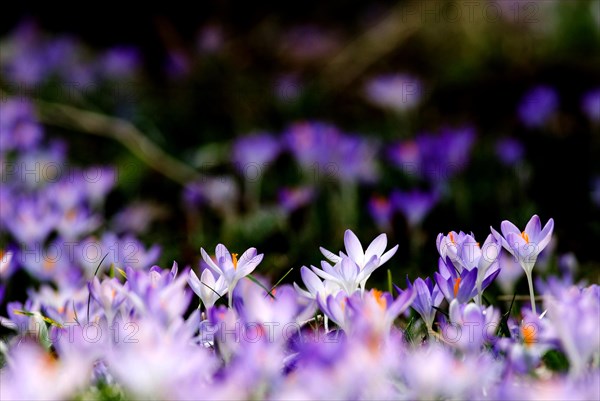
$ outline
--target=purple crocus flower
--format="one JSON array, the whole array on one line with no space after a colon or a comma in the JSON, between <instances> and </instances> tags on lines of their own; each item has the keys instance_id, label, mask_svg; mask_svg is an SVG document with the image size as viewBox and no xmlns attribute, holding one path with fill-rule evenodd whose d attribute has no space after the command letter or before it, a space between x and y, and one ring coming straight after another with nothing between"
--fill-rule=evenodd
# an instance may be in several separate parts
<instances>
[{"instance_id":1,"label":"purple crocus flower","mask_svg":"<svg viewBox=\"0 0 600 401\"><path fill-rule=\"evenodd\" d=\"M374 289L364 293L361 297L359 293L347 298L347 306L350 310L350 322L352 329L352 334L360 336L365 334L371 338L372 333L386 338L389 334L394 320L401 314L409 308L415 299L416 293L413 289L409 288L400 293L400 294L395 300L390 293L384 292Z\"/></svg>"},{"instance_id":2,"label":"purple crocus flower","mask_svg":"<svg viewBox=\"0 0 600 401\"><path fill-rule=\"evenodd\" d=\"M171 270L163 270L158 266L154 266L148 271L142 271L129 268L126 271L128 291L123 292L137 313L136 315L142 317L151 316L154 321L162 323L166 327L176 321L180 320L182 315L187 308L191 300L191 294L184 290L187 282L188 272L186 271L177 278L178 268L177 263L173 263Z\"/></svg>"},{"instance_id":3,"label":"purple crocus flower","mask_svg":"<svg viewBox=\"0 0 600 401\"><path fill-rule=\"evenodd\" d=\"M462 231L458 234L451 232L446 236L439 234L436 243L441 256L441 263L446 258L450 259L455 267L460 273L463 269L472 270L477 270L477 280L476 285L478 296L477 302L480 303L485 281L485 288L492 282L499 273L499 266L497 259L501 247L497 240L490 234L481 248L472 235L465 234Z\"/></svg>"},{"instance_id":4,"label":"purple crocus flower","mask_svg":"<svg viewBox=\"0 0 600 401\"><path fill-rule=\"evenodd\" d=\"M12 235L23 245L31 245L43 243L50 233L56 226L59 222L60 216L55 209L49 203L45 197L37 195L38 196L22 196L15 199L14 212L13 216L6 216L5 222L6 226Z\"/></svg>"},{"instance_id":5,"label":"purple crocus flower","mask_svg":"<svg viewBox=\"0 0 600 401\"><path fill-rule=\"evenodd\" d=\"M10 362L0 374L0 380L2 384L0 388L0 398L4 400L63 399L73 399L90 383L93 362L74 353L62 355L60 359L56 358L40 345L32 341L24 341L20 346L12 348L8 357ZM31 377L36 377L35 381L31 381Z\"/></svg>"},{"instance_id":6,"label":"purple crocus flower","mask_svg":"<svg viewBox=\"0 0 600 401\"><path fill-rule=\"evenodd\" d=\"M524 125L530 128L539 128L545 125L550 118L557 110L559 101L557 92L554 88L547 86L539 86L530 90L525 94L520 103L518 109L518 114Z\"/></svg>"},{"instance_id":7,"label":"purple crocus flower","mask_svg":"<svg viewBox=\"0 0 600 401\"><path fill-rule=\"evenodd\" d=\"M520 232L518 228L512 223L506 220L501 223L502 236L490 226L491 230L497 241L501 242L504 248L512 254L516 258L526 274L530 291L531 305L533 311L536 312L534 293L532 278L532 271L538 256L550 242L554 226L554 222L551 217L542 230L540 218L535 214L527 224L524 231Z\"/></svg>"},{"instance_id":8,"label":"purple crocus flower","mask_svg":"<svg viewBox=\"0 0 600 401\"><path fill-rule=\"evenodd\" d=\"M321 298L325 298L329 295L337 294L342 289L337 281L327 280L321 280L315 272L303 265L300 270L302 279L308 291L302 289L294 282L294 287L300 296L313 300L319 297ZM310 266L314 270L318 268Z\"/></svg>"},{"instance_id":9,"label":"purple crocus flower","mask_svg":"<svg viewBox=\"0 0 600 401\"><path fill-rule=\"evenodd\" d=\"M387 243L387 234L381 234L372 241L365 251L362 246L357 236L350 230L345 230L344 243L348 257L360 268L360 282L361 290L364 290L365 283L375 269L387 262L397 251L398 244L384 253ZM339 256L324 248L320 247L321 253L329 260L337 265L341 263L346 254L340 251ZM328 263L323 262L324 269L329 270L333 270ZM350 272L349 264L347 264L348 272ZM324 278L330 278L322 276Z\"/></svg>"},{"instance_id":10,"label":"purple crocus flower","mask_svg":"<svg viewBox=\"0 0 600 401\"><path fill-rule=\"evenodd\" d=\"M491 389L496 383L501 372L501 366L488 354L484 353L477 355L470 354L464 357L456 357L456 353L451 349L436 343L431 343L409 351L403 358L402 371L402 380L405 390L402 398L414 400L453 399L484 399Z\"/></svg>"},{"instance_id":11,"label":"purple crocus flower","mask_svg":"<svg viewBox=\"0 0 600 401\"><path fill-rule=\"evenodd\" d=\"M100 217L91 213L85 208L75 208L64 212L56 227L56 229L61 236L67 240L73 240L78 239L90 233L99 227L101 223Z\"/></svg>"},{"instance_id":12,"label":"purple crocus flower","mask_svg":"<svg viewBox=\"0 0 600 401\"><path fill-rule=\"evenodd\" d=\"M392 205L404 215L410 227L414 227L419 226L430 211L438 201L438 195L433 192L426 192L414 189L416 190L405 192L397 190L392 193L391 198Z\"/></svg>"},{"instance_id":13,"label":"purple crocus flower","mask_svg":"<svg viewBox=\"0 0 600 401\"><path fill-rule=\"evenodd\" d=\"M235 208L239 198L240 192L239 187L235 179L230 176L216 176L214 177L206 177L199 181L190 183L186 185L184 193L184 200L189 207L196 207L203 204L207 204L212 208L220 212L225 215L230 215Z\"/></svg>"},{"instance_id":14,"label":"purple crocus flower","mask_svg":"<svg viewBox=\"0 0 600 401\"><path fill-rule=\"evenodd\" d=\"M500 313L491 306L485 309L478 305L471 303L465 305L455 299L450 302L449 311L449 316L450 322L442 325L442 334L446 341L458 347L459 349L470 352L479 352L484 343L490 343L495 341L495 332L499 329Z\"/></svg>"},{"instance_id":15,"label":"purple crocus flower","mask_svg":"<svg viewBox=\"0 0 600 401\"><path fill-rule=\"evenodd\" d=\"M265 254L257 254L256 248L250 248L244 252L238 261L238 253L230 253L226 247L222 244L218 244L215 250L216 260L216 264L203 248L201 248L201 254L204 261L208 264L209 268L219 275L224 277L227 285L229 298L229 306L232 306L233 291L239 280L252 273L262 260Z\"/></svg>"},{"instance_id":16,"label":"purple crocus flower","mask_svg":"<svg viewBox=\"0 0 600 401\"><path fill-rule=\"evenodd\" d=\"M544 305L547 310L547 315L553 330L560 342L561 347L569 360L571 373L576 377L584 374L587 365L600 348L600 287L595 284L583 289L573 286L562 286L557 282L550 290L545 299Z\"/></svg>"},{"instance_id":17,"label":"purple crocus flower","mask_svg":"<svg viewBox=\"0 0 600 401\"><path fill-rule=\"evenodd\" d=\"M118 46L108 50L102 55L100 56L99 65L99 73L104 77L115 79L121 79L130 77L134 75L140 64L140 54L136 48L125 46Z\"/></svg>"},{"instance_id":18,"label":"purple crocus flower","mask_svg":"<svg viewBox=\"0 0 600 401\"><path fill-rule=\"evenodd\" d=\"M377 152L377 148L376 144L359 135L345 135L341 136L332 160L334 164L330 164L323 167L323 174L329 178L337 177L344 182L352 182L356 181L365 182L373 182L377 179L378 174L375 162Z\"/></svg>"},{"instance_id":19,"label":"purple crocus flower","mask_svg":"<svg viewBox=\"0 0 600 401\"><path fill-rule=\"evenodd\" d=\"M498 140L495 145L495 149L496 155L501 162L505 165L510 167L519 164L522 160L524 156L525 150L523 144L516 139L507 137Z\"/></svg>"},{"instance_id":20,"label":"purple crocus flower","mask_svg":"<svg viewBox=\"0 0 600 401\"><path fill-rule=\"evenodd\" d=\"M377 175L375 163L377 149L375 144L357 135L348 135L343 133L336 127L326 123L318 122L300 122L291 125L284 134L283 139L285 145L290 151L301 166L310 174L310 178L316 180L341 180L347 182L359 181L368 182L372 181Z\"/></svg>"},{"instance_id":21,"label":"purple crocus flower","mask_svg":"<svg viewBox=\"0 0 600 401\"><path fill-rule=\"evenodd\" d=\"M463 304L467 302L477 295L476 280L477 282L477 270L475 269L471 270L463 269L461 273L457 273L453 264L448 257L444 263L440 257L440 272L434 272L434 278L440 290L448 302L457 299L459 303ZM491 279L486 283L485 287L491 283ZM485 288L483 284L481 288Z\"/></svg>"},{"instance_id":22,"label":"purple crocus flower","mask_svg":"<svg viewBox=\"0 0 600 401\"><path fill-rule=\"evenodd\" d=\"M321 262L322 266L322 270L311 266L314 272L319 276L328 281L334 282L342 288L346 294L350 295L357 291L362 282L376 269L379 262L379 259L374 255L362 270L351 258L343 257L341 261L332 266L328 263L324 261Z\"/></svg>"},{"instance_id":23,"label":"purple crocus flower","mask_svg":"<svg viewBox=\"0 0 600 401\"><path fill-rule=\"evenodd\" d=\"M109 370L128 393L137 399L198 399L212 393L211 380L218 366L217 358L202 347L199 347L192 342L186 327L182 326L183 330L175 330L175 327L164 328L160 322L148 317L133 322L129 325L118 325L124 333L119 333L121 341L115 346L113 351L106 355ZM131 336L132 328L137 329L135 335ZM190 375L190 372L197 372L197 375Z\"/></svg>"},{"instance_id":24,"label":"purple crocus flower","mask_svg":"<svg viewBox=\"0 0 600 401\"><path fill-rule=\"evenodd\" d=\"M236 139L233 145L231 158L234 165L246 179L253 180L257 179L256 174L260 178L268 166L278 155L281 149L281 145L277 139L268 133L259 132L246 136L241 137Z\"/></svg>"},{"instance_id":25,"label":"purple crocus flower","mask_svg":"<svg viewBox=\"0 0 600 401\"><path fill-rule=\"evenodd\" d=\"M430 332L432 329L436 313L436 308L440 305L444 298L443 294L440 290L439 286L428 277L424 280L421 278L417 278L412 285L407 277L407 284L408 288L412 288L416 294L416 296L411 306L421 316ZM396 290L400 293L404 292L399 287L395 286Z\"/></svg>"},{"instance_id":26,"label":"purple crocus flower","mask_svg":"<svg viewBox=\"0 0 600 401\"><path fill-rule=\"evenodd\" d=\"M44 190L46 196L52 204L56 206L59 210L66 213L71 211L75 213L77 212L77 208L82 204L85 198L85 194L82 181L80 176L77 174L70 178L65 178L55 183L52 183L45 187Z\"/></svg>"},{"instance_id":27,"label":"purple crocus flower","mask_svg":"<svg viewBox=\"0 0 600 401\"><path fill-rule=\"evenodd\" d=\"M505 337L498 340L496 347L501 351L505 352L511 368L517 372L522 374L526 374L539 366L542 357L544 353L553 347L552 342L551 326L547 318L541 318L528 309L522 309L522 320L517 323L511 318L507 323L511 333L511 337Z\"/></svg>"},{"instance_id":28,"label":"purple crocus flower","mask_svg":"<svg viewBox=\"0 0 600 401\"><path fill-rule=\"evenodd\" d=\"M88 285L91 297L95 300L102 309L108 321L109 325L112 324L112 320L116 316L119 306L126 300L127 296L125 289L118 279L114 278L99 280L97 276Z\"/></svg>"},{"instance_id":29,"label":"purple crocus flower","mask_svg":"<svg viewBox=\"0 0 600 401\"><path fill-rule=\"evenodd\" d=\"M29 101L22 99L11 98L3 102L0 114L0 152L4 153L15 148L25 150L30 149L38 144L43 135L43 129L36 120L33 106Z\"/></svg>"},{"instance_id":30,"label":"purple crocus flower","mask_svg":"<svg viewBox=\"0 0 600 401\"><path fill-rule=\"evenodd\" d=\"M329 295L323 299L317 296L317 302L322 312L332 321L338 325L341 329L346 331L349 327L349 318L346 312L346 306L348 295L344 291L340 291L335 295Z\"/></svg>"},{"instance_id":31,"label":"purple crocus flower","mask_svg":"<svg viewBox=\"0 0 600 401\"><path fill-rule=\"evenodd\" d=\"M396 111L403 111L415 108L419 103L421 99L423 90L422 85L420 80L412 76L404 74L390 74L377 77L368 82L365 90L367 97L373 104Z\"/></svg>"},{"instance_id":32,"label":"purple crocus flower","mask_svg":"<svg viewBox=\"0 0 600 401\"><path fill-rule=\"evenodd\" d=\"M188 284L192 289L200 298L206 309L212 308L217 300L226 294L228 290L224 276L220 276L216 279L210 269L205 269L202 273L199 279L193 270L190 271L188 279Z\"/></svg>"},{"instance_id":33,"label":"purple crocus flower","mask_svg":"<svg viewBox=\"0 0 600 401\"><path fill-rule=\"evenodd\" d=\"M421 151L415 139L411 139L392 144L387 148L389 149L387 153L389 160L399 168L403 170L408 174L415 173L420 177L421 172L418 168L421 162Z\"/></svg>"},{"instance_id":34,"label":"purple crocus flower","mask_svg":"<svg viewBox=\"0 0 600 401\"><path fill-rule=\"evenodd\" d=\"M389 198L382 196L378 195L374 195L369 199L368 206L368 210L375 223L380 230L384 231L389 230L393 213L393 209L392 204Z\"/></svg>"},{"instance_id":35,"label":"purple crocus flower","mask_svg":"<svg viewBox=\"0 0 600 401\"><path fill-rule=\"evenodd\" d=\"M278 192L278 204L288 213L292 212L310 203L316 197L316 192L314 188L310 186L297 187L281 188Z\"/></svg>"},{"instance_id":36,"label":"purple crocus flower","mask_svg":"<svg viewBox=\"0 0 600 401\"><path fill-rule=\"evenodd\" d=\"M84 192L92 205L97 205L102 203L107 195L113 189L117 182L118 177L117 172L113 167L101 166L93 166L82 171L82 181Z\"/></svg>"},{"instance_id":37,"label":"purple crocus flower","mask_svg":"<svg viewBox=\"0 0 600 401\"><path fill-rule=\"evenodd\" d=\"M584 96L581 103L581 107L583 111L592 122L596 123L600 123L600 88L596 88L585 95Z\"/></svg>"},{"instance_id":38,"label":"purple crocus flower","mask_svg":"<svg viewBox=\"0 0 600 401\"><path fill-rule=\"evenodd\" d=\"M502 236L491 227L492 233L497 240L501 242L505 249L515 256L527 274L530 275L538 256L550 242L554 226L554 222L551 217L542 230L541 222L538 216L534 215L527 224L524 231L521 232L514 224L506 220L501 223Z\"/></svg>"}]
</instances>

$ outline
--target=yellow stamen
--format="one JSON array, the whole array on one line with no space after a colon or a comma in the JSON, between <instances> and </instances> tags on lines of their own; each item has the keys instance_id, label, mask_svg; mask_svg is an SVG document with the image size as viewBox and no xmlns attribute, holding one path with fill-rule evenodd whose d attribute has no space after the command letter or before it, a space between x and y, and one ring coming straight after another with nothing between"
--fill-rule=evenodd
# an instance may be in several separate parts
<instances>
[{"instance_id":1,"label":"yellow stamen","mask_svg":"<svg viewBox=\"0 0 600 401\"><path fill-rule=\"evenodd\" d=\"M385 297L383 297L383 292L379 290L375 289L373 291L373 295L375 300L382 309L386 309L387 305L387 301Z\"/></svg>"},{"instance_id":2,"label":"yellow stamen","mask_svg":"<svg viewBox=\"0 0 600 401\"><path fill-rule=\"evenodd\" d=\"M527 324L521 328L521 330L524 342L526 346L530 346L534 343L536 342L536 334L535 329L532 324Z\"/></svg>"},{"instance_id":3,"label":"yellow stamen","mask_svg":"<svg viewBox=\"0 0 600 401\"><path fill-rule=\"evenodd\" d=\"M461 283L461 279L460 277L456 279L454 286L454 296L456 297L458 293L459 289L460 281Z\"/></svg>"},{"instance_id":4,"label":"yellow stamen","mask_svg":"<svg viewBox=\"0 0 600 401\"><path fill-rule=\"evenodd\" d=\"M236 269L237 269L238 260L237 259L238 254L237 253L233 253L231 254L232 258L232 262L235 270Z\"/></svg>"},{"instance_id":5,"label":"yellow stamen","mask_svg":"<svg viewBox=\"0 0 600 401\"><path fill-rule=\"evenodd\" d=\"M529 243L529 237L528 235L524 230L521 234L521 237L526 241L524 242Z\"/></svg>"}]
</instances>

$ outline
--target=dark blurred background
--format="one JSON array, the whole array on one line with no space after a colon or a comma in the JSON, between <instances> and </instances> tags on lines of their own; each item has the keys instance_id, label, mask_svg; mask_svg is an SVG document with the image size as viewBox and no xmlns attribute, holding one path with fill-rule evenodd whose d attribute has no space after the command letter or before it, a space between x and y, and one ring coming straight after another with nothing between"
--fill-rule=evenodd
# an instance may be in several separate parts
<instances>
[{"instance_id":1,"label":"dark blurred background","mask_svg":"<svg viewBox=\"0 0 600 401\"><path fill-rule=\"evenodd\" d=\"M37 44L68 37L76 50L71 62L90 68L106 50L126 47L136 54L127 72L104 81L95 92L67 99L49 87L80 79L51 74L34 82L37 97L129 121L166 153L194 168L202 178L181 184L150 167L115 139L81 133L76 129L45 124L46 137L62 138L68 144L70 161L81 165L112 164L125 176L108 198L105 213L107 221L129 203L150 202L156 207L147 213L151 228L136 233L145 244L159 243L163 247L159 265L169 267L172 260L196 266L201 246L212 251L219 241L240 252L252 245L268 255L261 267L275 281L291 267L319 263L318 245L334 251L341 249L344 229L353 228L365 245L380 232L387 231L390 244L400 244L400 250L388 266L397 282L405 276L430 275L437 266L436 234L453 230L472 231L480 242L506 218L523 227L532 214L539 214L543 222L555 218L556 257L572 251L580 264L580 276L597 282L600 263L596 247L600 240L600 182L600 111L585 105L584 97L600 87L600 1L491 1L437 1L415 2L273 2L263 4L223 2L200 5L199 12L153 15L143 11L133 17L109 9L81 15L5 10L0 17L4 51L21 36L25 25L34 26ZM255 132L267 132L274 138L285 138L296 123L309 125L314 138L323 134L311 124L322 120L345 134L356 135L378 144L376 154L371 156L379 171L376 179L338 179L336 174L347 167L338 164L331 180L311 176L295 151L285 146L270 160L258 186L237 170L231 156L237 140ZM416 140L421 136L443 137L444 132L465 128L475 133L460 160L465 165L451 175L433 179L407 173L389 153L396 146L403 150L414 140L426 150L437 145L442 155L455 145ZM414 225L407 212L393 202L395 192L409 193L415 189L435 196L435 202ZM205 180L225 175L233 178L240 193L230 208L211 198ZM414 104L393 104L386 90L403 79L420 87ZM11 56L4 56L2 85L10 95L20 91ZM308 199L286 207L287 188L310 188ZM387 274L381 270L373 278L383 284ZM552 93L534 92L541 86ZM512 147L500 146L508 138ZM115 95L114 87L127 89ZM390 212L379 210L389 204Z\"/></svg>"}]
</instances>

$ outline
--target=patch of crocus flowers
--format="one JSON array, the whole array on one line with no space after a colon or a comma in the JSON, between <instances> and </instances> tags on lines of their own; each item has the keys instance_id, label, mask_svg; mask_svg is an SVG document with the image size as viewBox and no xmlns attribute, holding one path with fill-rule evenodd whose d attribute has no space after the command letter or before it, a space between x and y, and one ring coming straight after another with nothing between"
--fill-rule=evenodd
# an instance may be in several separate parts
<instances>
[{"instance_id":1,"label":"patch of crocus flowers","mask_svg":"<svg viewBox=\"0 0 600 401\"><path fill-rule=\"evenodd\" d=\"M320 247L324 259L319 266L300 267L301 284L272 283L258 273L264 256L253 247L238 255L219 243L213 256L201 248L205 269L198 274L191 268L180 270L176 262L169 271L156 266L147 269L125 265L102 269L93 277L67 281L55 280L29 291L26 302L10 302L1 323L15 334L0 343L5 365L0 372L1 399L63 399L105 397L128 399L489 399L517 400L551 397L563 399L598 399L600 392L600 290L597 284L586 286L550 276L545 285L537 306L531 279L538 254L549 244L553 230L552 218L543 228L538 216L533 216L523 231L507 220L481 244L469 233L452 231L438 236L439 266L432 278L418 277L404 285L394 285L393 292L368 287L371 274L385 264L397 275L402 267L392 265L398 245L389 248L386 234L379 235L365 248L352 230L344 232L344 250L336 253ZM507 252L522 266L531 287L531 305L516 312L488 303L483 293L500 273L500 257ZM3 251L0 272L9 266L14 253Z\"/></svg>"}]
</instances>

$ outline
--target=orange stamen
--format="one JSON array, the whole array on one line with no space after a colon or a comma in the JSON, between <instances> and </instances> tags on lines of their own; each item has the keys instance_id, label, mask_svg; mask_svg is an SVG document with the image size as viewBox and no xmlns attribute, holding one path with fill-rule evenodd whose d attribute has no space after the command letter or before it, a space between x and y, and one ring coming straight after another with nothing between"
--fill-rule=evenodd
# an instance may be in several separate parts
<instances>
[{"instance_id":1,"label":"orange stamen","mask_svg":"<svg viewBox=\"0 0 600 401\"><path fill-rule=\"evenodd\" d=\"M373 295L375 300L379 306L383 309L386 309L387 305L387 301L385 297L383 297L383 292L379 290L375 289L373 291Z\"/></svg>"},{"instance_id":2,"label":"orange stamen","mask_svg":"<svg viewBox=\"0 0 600 401\"><path fill-rule=\"evenodd\" d=\"M460 277L456 279L454 286L454 296L456 297L458 293L459 289L460 281L461 283L461 279Z\"/></svg>"},{"instance_id":3,"label":"orange stamen","mask_svg":"<svg viewBox=\"0 0 600 401\"><path fill-rule=\"evenodd\" d=\"M455 244L455 241L454 234L451 232L448 233L448 238L449 238L451 242Z\"/></svg>"},{"instance_id":4,"label":"orange stamen","mask_svg":"<svg viewBox=\"0 0 600 401\"><path fill-rule=\"evenodd\" d=\"M232 262L235 270L236 269L237 269L238 260L237 258L238 254L237 253L233 253L231 254L232 258Z\"/></svg>"},{"instance_id":5,"label":"orange stamen","mask_svg":"<svg viewBox=\"0 0 600 401\"><path fill-rule=\"evenodd\" d=\"M45 258L43 264L43 268L45 271L49 271L53 269L55 265L56 262L54 260L48 259Z\"/></svg>"},{"instance_id":6,"label":"orange stamen","mask_svg":"<svg viewBox=\"0 0 600 401\"><path fill-rule=\"evenodd\" d=\"M70 221L72 221L76 219L77 215L77 213L75 209L70 209L66 214L66 218Z\"/></svg>"},{"instance_id":7,"label":"orange stamen","mask_svg":"<svg viewBox=\"0 0 600 401\"><path fill-rule=\"evenodd\" d=\"M521 328L521 330L524 342L526 346L530 346L534 343L536 342L536 333L535 329L532 324L527 324Z\"/></svg>"},{"instance_id":8,"label":"orange stamen","mask_svg":"<svg viewBox=\"0 0 600 401\"><path fill-rule=\"evenodd\" d=\"M529 237L528 235L524 230L521 234L521 237L526 241L524 242L529 243Z\"/></svg>"}]
</instances>

